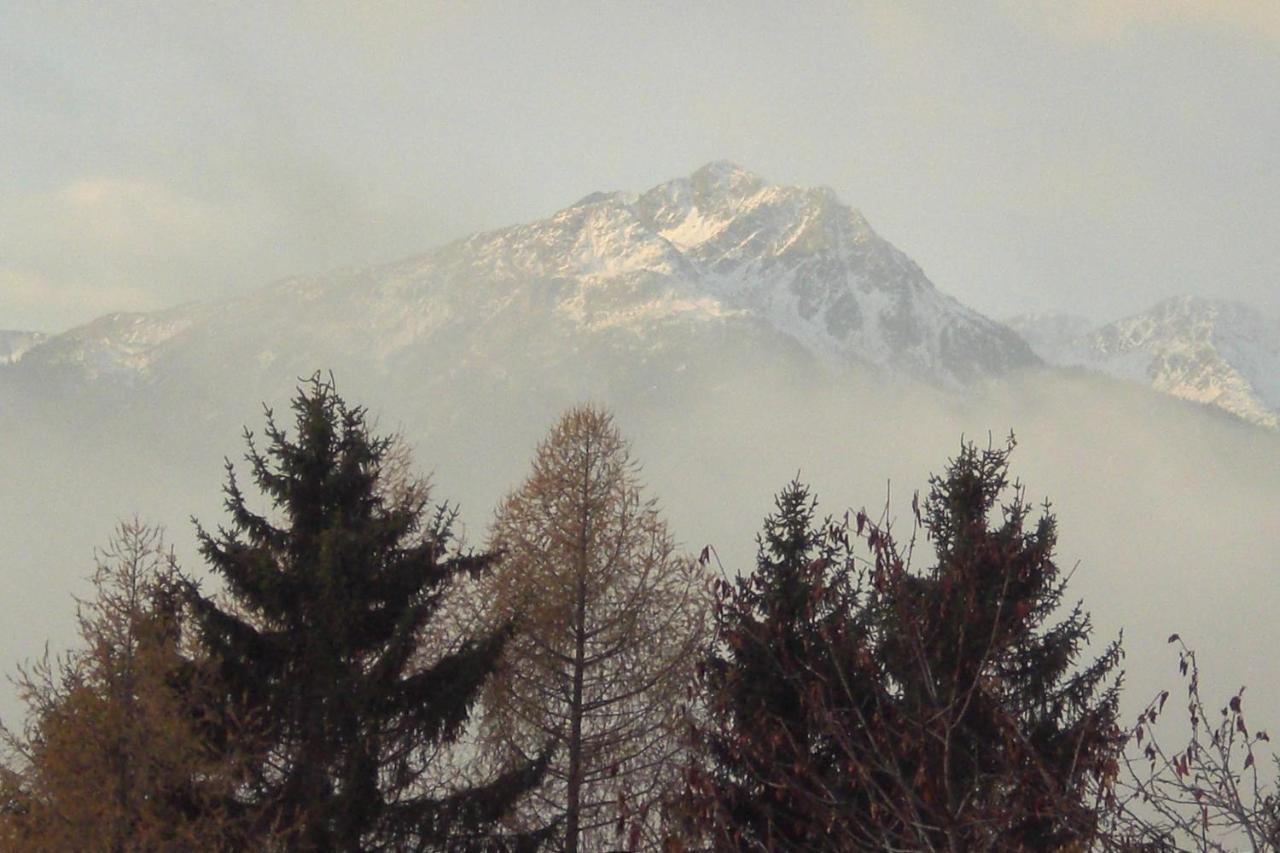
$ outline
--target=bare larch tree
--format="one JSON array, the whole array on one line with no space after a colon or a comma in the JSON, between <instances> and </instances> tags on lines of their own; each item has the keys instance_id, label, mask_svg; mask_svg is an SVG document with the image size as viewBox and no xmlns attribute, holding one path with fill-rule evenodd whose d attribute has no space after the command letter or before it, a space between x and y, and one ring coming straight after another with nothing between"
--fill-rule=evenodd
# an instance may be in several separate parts
<instances>
[{"instance_id":1,"label":"bare larch tree","mask_svg":"<svg viewBox=\"0 0 1280 853\"><path fill-rule=\"evenodd\" d=\"M530 825L556 825L565 851L654 848L658 843L663 807L682 767L683 699L704 633L706 586L698 563L679 553L654 501L643 498L638 467L609 413L587 405L567 412L539 447L528 479L498 507L490 546L504 556L485 597L496 619L515 620L516 632L487 695L483 740L485 757L495 763L521 762L553 742L558 746L546 781L519 818Z\"/></svg>"}]
</instances>

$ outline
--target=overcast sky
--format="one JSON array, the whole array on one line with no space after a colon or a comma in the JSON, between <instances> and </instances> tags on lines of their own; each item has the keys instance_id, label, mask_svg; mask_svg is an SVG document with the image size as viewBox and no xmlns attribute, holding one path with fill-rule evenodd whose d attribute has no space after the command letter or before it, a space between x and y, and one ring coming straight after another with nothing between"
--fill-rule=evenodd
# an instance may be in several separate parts
<instances>
[{"instance_id":1,"label":"overcast sky","mask_svg":"<svg viewBox=\"0 0 1280 853\"><path fill-rule=\"evenodd\" d=\"M60 330L111 310L149 308L234 295L281 276L393 260L476 230L542 217L595 189L643 189L714 159L730 158L776 182L829 186L918 262L940 288L988 314L1069 310L1109 319L1181 291L1234 297L1280 313L1280 4L1273 0L1103 0L1099 2L919 4L722 3L363 3L73 4L0 2L0 327Z\"/></svg>"}]
</instances>

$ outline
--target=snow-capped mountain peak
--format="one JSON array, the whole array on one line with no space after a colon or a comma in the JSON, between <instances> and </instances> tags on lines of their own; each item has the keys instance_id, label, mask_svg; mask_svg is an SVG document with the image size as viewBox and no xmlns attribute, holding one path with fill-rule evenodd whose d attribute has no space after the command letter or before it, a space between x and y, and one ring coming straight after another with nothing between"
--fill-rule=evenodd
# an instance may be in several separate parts
<instances>
[{"instance_id":1,"label":"snow-capped mountain peak","mask_svg":"<svg viewBox=\"0 0 1280 853\"><path fill-rule=\"evenodd\" d=\"M719 161L639 193L595 192L541 220L473 235L414 258L373 269L289 280L203 312L187 310L136 317L105 318L43 344L44 359L104 375L123 369L150 376L169 360L189 364L192 341L230 361L254 354L246 369L278 368L286 352L293 364L331 364L357 358L389 369L447 337L454 348L473 349L496 361L522 354L499 352L502 343L546 337L548 352L580 336L608 335L611 345L675 351L690 346L689 337L714 329L743 338L763 338L756 349L797 348L837 368L867 365L955 386L1039 362L1014 333L940 293L913 261L874 232L867 220L828 189L776 185L732 163Z\"/></svg>"},{"instance_id":2,"label":"snow-capped mountain peak","mask_svg":"<svg viewBox=\"0 0 1280 853\"><path fill-rule=\"evenodd\" d=\"M705 203L713 204L751 196L766 185L765 179L731 161L721 160L707 163L685 179L699 200Z\"/></svg>"},{"instance_id":3,"label":"snow-capped mountain peak","mask_svg":"<svg viewBox=\"0 0 1280 853\"><path fill-rule=\"evenodd\" d=\"M1250 422L1274 428L1280 426L1280 322L1246 305L1230 301L1184 295L1165 299L1145 311L1095 328L1080 329L1077 323L1063 319L1014 318L1009 324L1025 336L1041 356L1054 363L1087 366L1121 378L1139 381L1167 394L1220 408Z\"/></svg>"},{"instance_id":4,"label":"snow-capped mountain peak","mask_svg":"<svg viewBox=\"0 0 1280 853\"><path fill-rule=\"evenodd\" d=\"M704 288L733 307L752 312L836 361L862 360L918 374L946 375L962 382L1036 361L1015 335L939 293L916 264L876 234L860 212L841 203L831 189L773 185L731 163L719 162L706 165L690 176L663 183L642 194L634 206L641 220L675 247L699 271Z\"/></svg>"},{"instance_id":5,"label":"snow-capped mountain peak","mask_svg":"<svg viewBox=\"0 0 1280 853\"><path fill-rule=\"evenodd\" d=\"M184 332L198 320L202 312L198 306L182 306L158 312L118 312L109 314L60 335L53 336L24 352L21 364L72 365L90 379L111 376L133 379L147 374L155 360L160 357L169 341Z\"/></svg>"},{"instance_id":6,"label":"snow-capped mountain peak","mask_svg":"<svg viewBox=\"0 0 1280 853\"><path fill-rule=\"evenodd\" d=\"M16 363L29 351L43 342L49 336L38 332L9 330L0 330L0 365Z\"/></svg>"},{"instance_id":7,"label":"snow-capped mountain peak","mask_svg":"<svg viewBox=\"0 0 1280 853\"><path fill-rule=\"evenodd\" d=\"M869 363L954 385L1037 362L1017 336L938 292L915 263L878 236L859 212L842 204L831 189L778 186L734 164L721 160L641 193L595 192L542 220L479 234L419 258L415 272L425 293L438 275L450 282L468 282L468 295L489 294L505 303L513 299L547 305L547 294L554 291L557 312L588 329L629 328L651 334L654 318L751 319L789 337L813 353L834 364Z\"/></svg>"}]
</instances>

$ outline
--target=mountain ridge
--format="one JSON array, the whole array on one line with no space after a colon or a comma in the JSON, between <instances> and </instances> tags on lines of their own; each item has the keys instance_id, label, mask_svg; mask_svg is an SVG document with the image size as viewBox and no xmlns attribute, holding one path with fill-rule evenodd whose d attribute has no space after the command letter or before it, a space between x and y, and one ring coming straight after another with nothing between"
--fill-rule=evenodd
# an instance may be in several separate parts
<instances>
[{"instance_id":1,"label":"mountain ridge","mask_svg":"<svg viewBox=\"0 0 1280 853\"><path fill-rule=\"evenodd\" d=\"M435 336L527 336L513 325L542 323L551 335L653 336L691 326L761 339L787 337L831 368L870 367L955 387L1039 363L1028 347L1008 329L940 292L911 259L877 235L859 212L841 203L830 189L778 186L725 160L638 193L596 192L542 219L470 235L427 252L377 267L283 280L228 302L175 308L147 315L110 315L44 342L22 357L27 366L81 369L89 379L113 376L152 382L183 343L220 332L228 368L267 369L289 348L318 364L352 356L386 367Z\"/></svg>"},{"instance_id":2,"label":"mountain ridge","mask_svg":"<svg viewBox=\"0 0 1280 853\"><path fill-rule=\"evenodd\" d=\"M1138 382L1169 395L1218 408L1251 423L1273 429L1280 429L1280 320L1266 317L1254 308L1235 301L1183 295L1166 298L1146 310L1108 323L1089 325L1067 315L1019 316L1007 321L1047 363L1090 368L1118 378Z\"/></svg>"},{"instance_id":3,"label":"mountain ridge","mask_svg":"<svg viewBox=\"0 0 1280 853\"><path fill-rule=\"evenodd\" d=\"M48 334L39 332L20 330L0 330L0 365L6 365L16 363L29 351L42 343L49 338Z\"/></svg>"}]
</instances>

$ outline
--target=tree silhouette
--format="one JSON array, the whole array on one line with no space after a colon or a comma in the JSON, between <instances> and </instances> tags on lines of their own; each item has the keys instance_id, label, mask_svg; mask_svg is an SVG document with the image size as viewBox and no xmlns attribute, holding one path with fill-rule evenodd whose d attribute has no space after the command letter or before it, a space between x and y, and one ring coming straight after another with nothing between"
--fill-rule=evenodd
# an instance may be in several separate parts
<instances>
[{"instance_id":1,"label":"tree silhouette","mask_svg":"<svg viewBox=\"0 0 1280 853\"><path fill-rule=\"evenodd\" d=\"M720 652L709 661L708 704L718 725L705 740L709 770L694 768L694 793L703 796L692 822L720 850L1039 850L1080 848L1098 839L1105 795L1114 781L1122 739L1116 722L1118 643L1082 666L1079 660L1091 631L1080 605L1059 615L1065 583L1054 560L1056 521L1047 511L1034 521L1021 489L1007 481L1010 446L981 450L967 443L942 475L933 477L923 510L913 501L915 521L934 547L936 562L922 573L909 566L916 540L900 548L887 522L875 523L862 511L850 523L813 528L803 489L794 485L779 500L779 514L767 522L761 554L792 554L788 561L761 559L753 577L721 587ZM849 564L843 547L862 540L867 563ZM777 529L795 531L789 553Z\"/></svg>"},{"instance_id":2,"label":"tree silhouette","mask_svg":"<svg viewBox=\"0 0 1280 853\"><path fill-rule=\"evenodd\" d=\"M847 535L829 519L817 521L815 500L805 485L793 480L779 495L757 541L757 561L752 574L716 583L715 619L716 643L701 672L705 700L696 733L705 758L693 773L691 802L697 832L717 850L800 850L844 849L844 840L858 833L868 802L859 773L840 759L841 739L831 734L840 711L834 703L818 700L817 689L866 677L866 641L860 625ZM875 681L865 689L849 689L848 695L871 697Z\"/></svg>"},{"instance_id":3,"label":"tree silhouette","mask_svg":"<svg viewBox=\"0 0 1280 853\"><path fill-rule=\"evenodd\" d=\"M925 573L913 573L890 531L860 515L858 523L873 554L866 606L886 687L883 716L890 724L868 728L870 745L880 752L894 746L893 772L884 776L882 808L894 817L880 826L885 838L929 849L1055 849L1091 842L1099 830L1099 793L1114 781L1121 738L1116 721L1118 694L1115 673L1121 654L1118 643L1109 644L1095 661L1079 662L1092 629L1079 603L1060 615L1066 581L1053 557L1057 539L1056 518L1046 509L1036 520L1020 486L1008 481L1010 444L981 450L967 442L941 475L933 477L919 522L938 558Z\"/></svg>"},{"instance_id":4,"label":"tree silhouette","mask_svg":"<svg viewBox=\"0 0 1280 853\"><path fill-rule=\"evenodd\" d=\"M1243 686L1214 713L1202 697L1197 654L1175 633L1167 641L1178 646L1179 671L1186 684L1185 698L1172 698L1168 690L1161 691L1140 713L1137 720L1126 732L1127 748L1109 812L1110 849L1121 851L1193 850L1202 853L1223 853L1234 850L1272 851L1280 849L1280 791L1276 784L1280 762L1271 749L1267 731L1253 728L1246 722ZM1186 714L1186 741L1171 740L1167 725L1160 720L1176 709Z\"/></svg>"},{"instance_id":5,"label":"tree silhouette","mask_svg":"<svg viewBox=\"0 0 1280 853\"><path fill-rule=\"evenodd\" d=\"M363 407L348 407L331 384L317 375L294 398L295 436L288 436L267 410L267 450L259 452L247 430L248 460L254 482L276 509L273 517L252 512L229 461L225 501L231 524L215 533L199 528L200 548L210 567L226 584L226 601L208 597L192 585L189 591L203 652L215 665L223 687L222 712L229 743L254 743L258 760L244 779L239 801L255 814L260 831L274 827L289 833L289 847L302 850L439 849L497 846L492 826L538 778L543 765L533 760L482 786L452 789L437 779L438 751L458 737L510 634L505 624L483 635L422 647L443 596L456 578L489 569L493 555L458 553L451 545L452 512L443 506L429 515L424 490L387 480L398 465L392 438L371 436Z\"/></svg>"}]
</instances>

